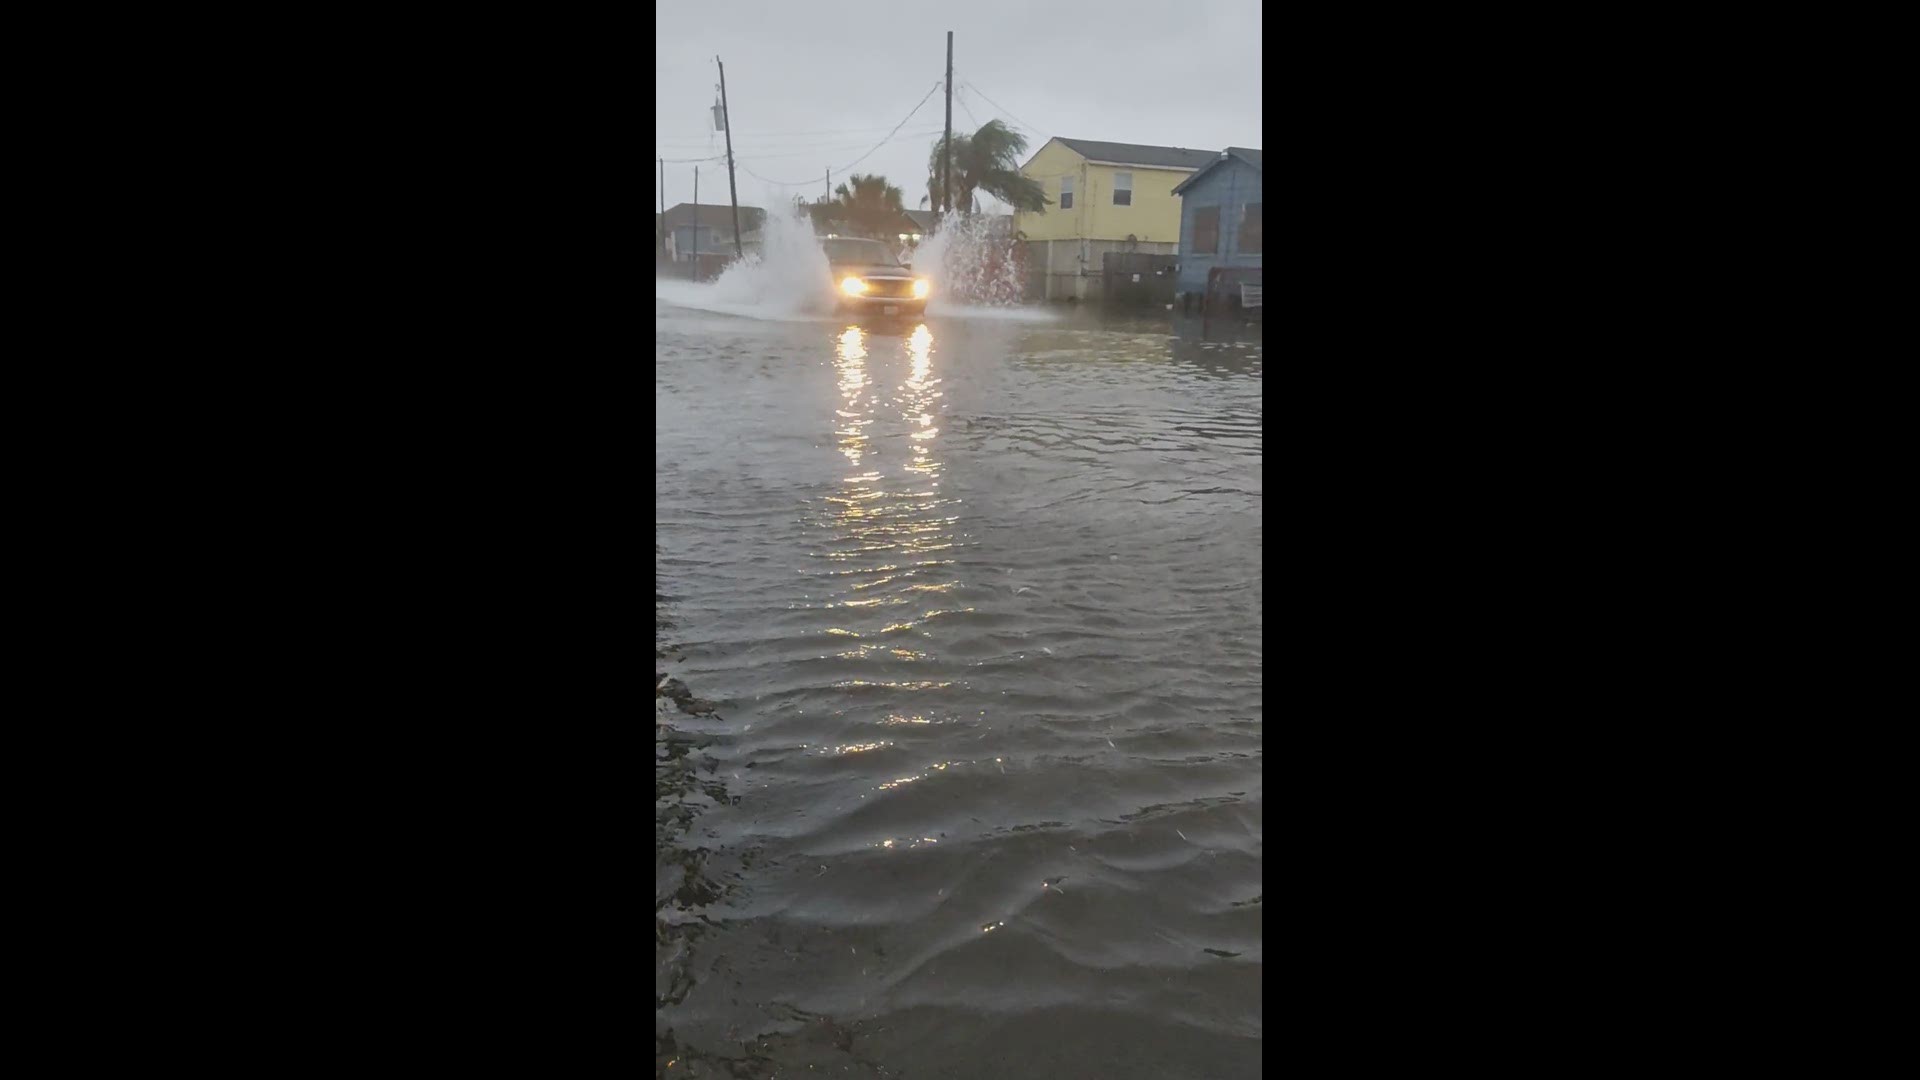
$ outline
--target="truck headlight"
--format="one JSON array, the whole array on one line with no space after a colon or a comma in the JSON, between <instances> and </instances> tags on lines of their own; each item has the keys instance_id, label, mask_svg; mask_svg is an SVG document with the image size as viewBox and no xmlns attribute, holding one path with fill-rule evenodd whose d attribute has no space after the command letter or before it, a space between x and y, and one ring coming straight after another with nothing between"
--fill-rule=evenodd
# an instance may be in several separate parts
<instances>
[{"instance_id":1,"label":"truck headlight","mask_svg":"<svg viewBox=\"0 0 1920 1080\"><path fill-rule=\"evenodd\" d=\"M923 278L915 280L912 287L912 294L914 298L923 299L929 295L930 287L930 283L928 279Z\"/></svg>"},{"instance_id":2,"label":"truck headlight","mask_svg":"<svg viewBox=\"0 0 1920 1080\"><path fill-rule=\"evenodd\" d=\"M859 296L864 294L869 290L869 286L861 279L855 276L849 276L840 282L840 288L842 292L850 296Z\"/></svg>"}]
</instances>

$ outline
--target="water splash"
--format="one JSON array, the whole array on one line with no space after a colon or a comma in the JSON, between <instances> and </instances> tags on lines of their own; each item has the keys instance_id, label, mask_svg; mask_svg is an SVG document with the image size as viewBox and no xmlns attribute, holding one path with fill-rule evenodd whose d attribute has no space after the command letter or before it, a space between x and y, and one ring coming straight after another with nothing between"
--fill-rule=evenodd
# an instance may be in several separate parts
<instances>
[{"instance_id":1,"label":"water splash","mask_svg":"<svg viewBox=\"0 0 1920 1080\"><path fill-rule=\"evenodd\" d=\"M834 296L830 265L808 219L796 210L774 210L765 219L758 248L727 267L718 278L707 284L656 278L656 298L680 306L757 318L788 319L826 318L831 312Z\"/></svg>"},{"instance_id":2,"label":"water splash","mask_svg":"<svg viewBox=\"0 0 1920 1080\"><path fill-rule=\"evenodd\" d=\"M958 308L1011 308L1021 304L1025 290L1025 269L1013 236L996 231L994 215L955 215L947 217L914 255L914 266L936 276L933 310Z\"/></svg>"},{"instance_id":3,"label":"water splash","mask_svg":"<svg viewBox=\"0 0 1920 1080\"><path fill-rule=\"evenodd\" d=\"M809 218L796 208L768 213L757 250L729 266L711 283L656 278L656 299L681 307L764 320L789 321L833 321L837 296L828 259ZM1013 237L994 232L992 216L955 216L944 222L910 258L915 270L934 279L928 315L1002 321L1051 322L1055 314L1022 303L1025 272Z\"/></svg>"}]
</instances>

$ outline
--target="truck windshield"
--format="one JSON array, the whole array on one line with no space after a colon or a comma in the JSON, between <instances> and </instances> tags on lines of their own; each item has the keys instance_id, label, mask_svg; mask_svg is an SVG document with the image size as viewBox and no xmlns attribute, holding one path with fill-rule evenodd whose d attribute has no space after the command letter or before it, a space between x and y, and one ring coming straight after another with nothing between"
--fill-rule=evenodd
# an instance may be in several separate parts
<instances>
[{"instance_id":1,"label":"truck windshield","mask_svg":"<svg viewBox=\"0 0 1920 1080\"><path fill-rule=\"evenodd\" d=\"M899 265L898 261L884 243L875 240L861 239L836 238L822 241L830 261L837 264L848 263L878 265Z\"/></svg>"}]
</instances>

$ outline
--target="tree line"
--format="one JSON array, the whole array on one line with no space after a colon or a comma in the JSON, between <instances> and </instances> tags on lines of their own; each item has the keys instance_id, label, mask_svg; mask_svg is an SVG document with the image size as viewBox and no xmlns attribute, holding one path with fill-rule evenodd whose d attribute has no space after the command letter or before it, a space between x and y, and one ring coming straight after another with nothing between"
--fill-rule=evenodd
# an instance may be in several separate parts
<instances>
[{"instance_id":1,"label":"tree line","mask_svg":"<svg viewBox=\"0 0 1920 1080\"><path fill-rule=\"evenodd\" d=\"M971 134L957 133L952 138L952 206L943 208L951 212L974 213L977 195L989 195L1022 212L1043 212L1051 203L1039 182L1019 174L1019 160L1028 140L996 119L985 124ZM809 203L797 198L795 203L808 213L817 227L886 239L899 232L904 213L904 192L881 175L854 174L836 188L832 198ZM921 208L942 209L942 166L946 151L946 137L934 140L929 156L926 196L919 200Z\"/></svg>"}]
</instances>

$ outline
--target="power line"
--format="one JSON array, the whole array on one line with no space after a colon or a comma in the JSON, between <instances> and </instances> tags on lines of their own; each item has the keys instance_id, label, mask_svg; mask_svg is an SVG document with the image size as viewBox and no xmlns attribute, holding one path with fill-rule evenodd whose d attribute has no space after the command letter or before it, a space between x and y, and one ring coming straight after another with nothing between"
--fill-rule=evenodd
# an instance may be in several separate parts
<instances>
[{"instance_id":1,"label":"power line","mask_svg":"<svg viewBox=\"0 0 1920 1080\"><path fill-rule=\"evenodd\" d=\"M741 138L762 138L834 135L865 135L875 132L891 130L887 127L874 126L862 128L808 131L754 132L736 132ZM656 135L656 142L664 144L691 142L703 142L712 136L708 135Z\"/></svg>"},{"instance_id":2,"label":"power line","mask_svg":"<svg viewBox=\"0 0 1920 1080\"><path fill-rule=\"evenodd\" d=\"M748 157L762 161L771 159L812 156L843 151L863 147L865 142L811 147L799 150L780 148L774 148L771 153L750 149L736 149L736 162ZM668 163L702 163L725 158L724 153L709 157L690 159L663 159ZM938 128L924 131L907 132L903 137L911 138L939 135Z\"/></svg>"},{"instance_id":3,"label":"power line","mask_svg":"<svg viewBox=\"0 0 1920 1080\"><path fill-rule=\"evenodd\" d=\"M736 161L743 157L751 157L755 160L764 160L839 153L849 149L859 148L867 144L857 143L799 149L774 148L770 153L750 149L743 152L736 148ZM919 131L903 133L899 138L914 138L940 134L937 129L930 131Z\"/></svg>"},{"instance_id":4,"label":"power line","mask_svg":"<svg viewBox=\"0 0 1920 1080\"><path fill-rule=\"evenodd\" d=\"M967 104L963 89L957 88L956 95L963 109L976 129L982 126Z\"/></svg>"},{"instance_id":5,"label":"power line","mask_svg":"<svg viewBox=\"0 0 1920 1080\"><path fill-rule=\"evenodd\" d=\"M838 172L846 172L871 155L893 138L893 132L897 132L942 86L942 81L937 80L928 92L914 108L900 123L896 124L892 132L859 158L838 170L832 170Z\"/></svg>"},{"instance_id":6,"label":"power line","mask_svg":"<svg viewBox=\"0 0 1920 1080\"><path fill-rule=\"evenodd\" d=\"M977 93L986 101L1008 117L1037 135L1045 133L1038 127L1028 123L1015 115L995 101L977 86L968 80L963 84L969 89Z\"/></svg>"},{"instance_id":7,"label":"power line","mask_svg":"<svg viewBox=\"0 0 1920 1080\"><path fill-rule=\"evenodd\" d=\"M766 151L736 147L736 162L748 158L761 161L835 153L868 145L863 142L809 147L805 149L770 148ZM724 152L710 156L691 159L664 159L665 163L677 164L690 163L703 163L724 159ZM904 133L901 137L910 138L937 136L940 129L927 129Z\"/></svg>"},{"instance_id":8,"label":"power line","mask_svg":"<svg viewBox=\"0 0 1920 1080\"><path fill-rule=\"evenodd\" d=\"M797 187L810 185L819 181L824 178L811 178L805 181L793 182L785 182L773 180L760 175L749 168L742 162L736 159L736 166L741 170L770 185L778 187Z\"/></svg>"},{"instance_id":9,"label":"power line","mask_svg":"<svg viewBox=\"0 0 1920 1080\"><path fill-rule=\"evenodd\" d=\"M942 81L936 81L919 103L879 142L858 158L844 166L828 170L829 174L834 173L844 174L865 160L894 138L895 133L899 131L942 86ZM818 180L827 178L812 178L802 181L789 183L773 180L747 170L752 175L766 183L781 187L809 186ZM736 167L740 163L736 157ZM761 155L767 157L773 155Z\"/></svg>"}]
</instances>

